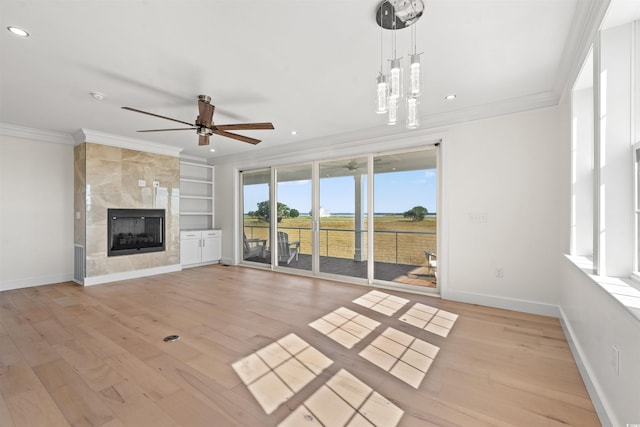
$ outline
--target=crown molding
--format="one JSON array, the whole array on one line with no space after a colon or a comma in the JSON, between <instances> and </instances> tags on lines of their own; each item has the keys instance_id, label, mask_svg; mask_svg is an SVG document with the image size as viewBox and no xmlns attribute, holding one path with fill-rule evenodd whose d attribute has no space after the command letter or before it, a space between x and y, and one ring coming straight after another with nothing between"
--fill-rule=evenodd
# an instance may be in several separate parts
<instances>
[{"instance_id":1,"label":"crown molding","mask_svg":"<svg viewBox=\"0 0 640 427\"><path fill-rule=\"evenodd\" d=\"M420 122L422 127L429 128L433 128L454 125L484 119L539 109L558 105L559 97L551 91L536 94L502 100L493 103L432 115L421 117Z\"/></svg>"},{"instance_id":2,"label":"crown molding","mask_svg":"<svg viewBox=\"0 0 640 427\"><path fill-rule=\"evenodd\" d=\"M253 168L267 165L271 166L288 163L292 161L309 161L328 157L356 155L364 151L369 152L384 151L393 141L393 147L401 149L431 145L441 141L447 127L479 120L551 107L558 105L559 98L551 91L537 94L502 100L494 103L427 116L420 117L421 128L414 130L407 130L402 125L392 126L384 125L340 134L330 135L258 150L209 159L210 164L230 163L242 168Z\"/></svg>"},{"instance_id":3,"label":"crown molding","mask_svg":"<svg viewBox=\"0 0 640 427\"><path fill-rule=\"evenodd\" d=\"M192 155L182 154L180 156L180 160L199 163L208 164L207 158L203 157L196 156Z\"/></svg>"},{"instance_id":4,"label":"crown molding","mask_svg":"<svg viewBox=\"0 0 640 427\"><path fill-rule=\"evenodd\" d=\"M556 81L554 87L554 93L557 93L561 103L569 96L575 80L580 72L584 61L592 45L594 38L600 27L603 21L610 4L612 0L582 0L578 1L567 40L565 45L556 77Z\"/></svg>"},{"instance_id":5,"label":"crown molding","mask_svg":"<svg viewBox=\"0 0 640 427\"><path fill-rule=\"evenodd\" d=\"M329 157L358 155L364 152L375 152L388 150L389 142L393 140L394 148L400 149L432 145L442 141L442 133L435 132L431 129L408 130L403 127L391 127L386 125L380 127L370 128L357 131L325 136L254 151L229 155L210 160L209 164L231 164L241 169L280 165L294 162L303 162L331 158Z\"/></svg>"},{"instance_id":6,"label":"crown molding","mask_svg":"<svg viewBox=\"0 0 640 427\"><path fill-rule=\"evenodd\" d=\"M75 145L75 141L71 135L63 133L48 131L0 123L0 135L34 140L53 143L69 145Z\"/></svg>"},{"instance_id":7,"label":"crown molding","mask_svg":"<svg viewBox=\"0 0 640 427\"><path fill-rule=\"evenodd\" d=\"M110 146L157 154L175 157L180 157L180 152L184 149L176 147L142 140L124 137L87 129L80 129L72 135L77 145L86 142L95 143Z\"/></svg>"}]
</instances>

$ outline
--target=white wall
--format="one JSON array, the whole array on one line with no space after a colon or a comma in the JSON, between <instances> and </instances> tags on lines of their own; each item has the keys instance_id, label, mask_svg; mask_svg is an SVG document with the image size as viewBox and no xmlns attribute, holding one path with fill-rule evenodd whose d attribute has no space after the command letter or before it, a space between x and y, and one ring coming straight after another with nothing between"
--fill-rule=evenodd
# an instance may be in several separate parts
<instances>
[{"instance_id":1,"label":"white wall","mask_svg":"<svg viewBox=\"0 0 640 427\"><path fill-rule=\"evenodd\" d=\"M560 301L564 326L567 331L584 378L595 405L601 415L604 409L606 416L600 418L604 425L618 426L631 425L640 421L640 322L626 309L587 275L566 258L563 263L561 275L562 289ZM613 360L613 345L619 350L620 370L618 375L615 370Z\"/></svg>"},{"instance_id":2,"label":"white wall","mask_svg":"<svg viewBox=\"0 0 640 427\"><path fill-rule=\"evenodd\" d=\"M449 226L444 238L448 240L448 280L445 297L452 299L556 316L559 284L558 276L562 253L568 249L569 225L569 162L568 115L566 108L556 107L484 120L456 126L448 131L445 143L446 157L444 162L446 209Z\"/></svg>"},{"instance_id":3,"label":"white wall","mask_svg":"<svg viewBox=\"0 0 640 427\"><path fill-rule=\"evenodd\" d=\"M239 228L235 221L239 211L238 206L238 194L237 190L239 178L237 170L228 164L220 164L215 166L214 171L214 190L215 228L220 228L222 232L222 254L221 263L226 264L232 264L236 263L234 255L237 250L237 244Z\"/></svg>"},{"instance_id":4,"label":"white wall","mask_svg":"<svg viewBox=\"0 0 640 427\"><path fill-rule=\"evenodd\" d=\"M73 269L73 146L32 140L2 135L0 139L0 291L29 286L54 283L71 280Z\"/></svg>"}]
</instances>

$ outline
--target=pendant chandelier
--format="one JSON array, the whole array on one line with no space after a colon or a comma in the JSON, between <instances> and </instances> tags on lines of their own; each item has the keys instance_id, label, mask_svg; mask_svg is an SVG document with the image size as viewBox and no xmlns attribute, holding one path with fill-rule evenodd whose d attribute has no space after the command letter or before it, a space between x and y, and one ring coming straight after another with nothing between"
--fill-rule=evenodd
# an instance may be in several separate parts
<instances>
[{"instance_id":1,"label":"pendant chandelier","mask_svg":"<svg viewBox=\"0 0 640 427\"><path fill-rule=\"evenodd\" d=\"M376 114L387 114L387 124L392 125L397 125L400 106L404 102L406 115L405 120L407 128L412 129L419 127L419 113L418 108L420 101L420 54L416 49L416 28L415 24L422 15L424 10L424 4L422 0L384 0L378 7L376 13L376 21L380 28L380 45L381 53L379 74L377 80ZM405 95L403 88L404 73L401 62L402 58L397 57L396 47L397 43L397 31L411 26L411 43L409 57L409 81L408 90ZM391 35L392 58L388 60L389 70L386 75L384 71L384 63L383 48L384 30L389 30Z\"/></svg>"}]
</instances>

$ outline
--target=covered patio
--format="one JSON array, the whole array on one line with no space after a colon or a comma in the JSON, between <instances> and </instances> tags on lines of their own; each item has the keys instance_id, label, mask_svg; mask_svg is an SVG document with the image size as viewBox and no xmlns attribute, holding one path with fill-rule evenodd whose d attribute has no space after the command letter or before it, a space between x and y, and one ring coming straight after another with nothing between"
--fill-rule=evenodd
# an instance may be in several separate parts
<instances>
[{"instance_id":1,"label":"covered patio","mask_svg":"<svg viewBox=\"0 0 640 427\"><path fill-rule=\"evenodd\" d=\"M374 278L380 280L388 281L426 287L435 288L437 282L434 272L427 265L415 265L399 264L375 261L374 264ZM320 256L320 271L324 273L363 278L367 278L367 261L355 261L351 259L325 256ZM298 260L294 259L288 264L284 261L279 262L279 266L303 270L311 271L312 261L312 256L308 254L299 254ZM266 258L256 257L246 259L246 261L269 264L270 260Z\"/></svg>"}]
</instances>

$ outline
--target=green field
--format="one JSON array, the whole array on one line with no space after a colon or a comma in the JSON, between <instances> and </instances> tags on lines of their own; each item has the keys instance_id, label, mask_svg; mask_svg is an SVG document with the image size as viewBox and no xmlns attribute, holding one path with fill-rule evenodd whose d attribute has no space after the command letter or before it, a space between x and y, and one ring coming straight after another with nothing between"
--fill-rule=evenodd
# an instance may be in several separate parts
<instances>
[{"instance_id":1,"label":"green field","mask_svg":"<svg viewBox=\"0 0 640 427\"><path fill-rule=\"evenodd\" d=\"M374 221L374 239L375 261L414 265L426 265L424 250L436 252L436 234L437 217L429 216L422 221L412 221L399 215L375 216ZM355 251L355 217L337 216L320 218L320 256L328 256L353 259ZM297 218L285 218L278 224L279 230L289 233L289 241L300 241L300 254L311 254L311 217L299 217ZM244 230L247 238L260 238L269 241L268 222L245 216L244 221ZM366 244L367 234L365 217L364 224L364 230L361 235L364 240L363 249L366 258Z\"/></svg>"}]
</instances>

